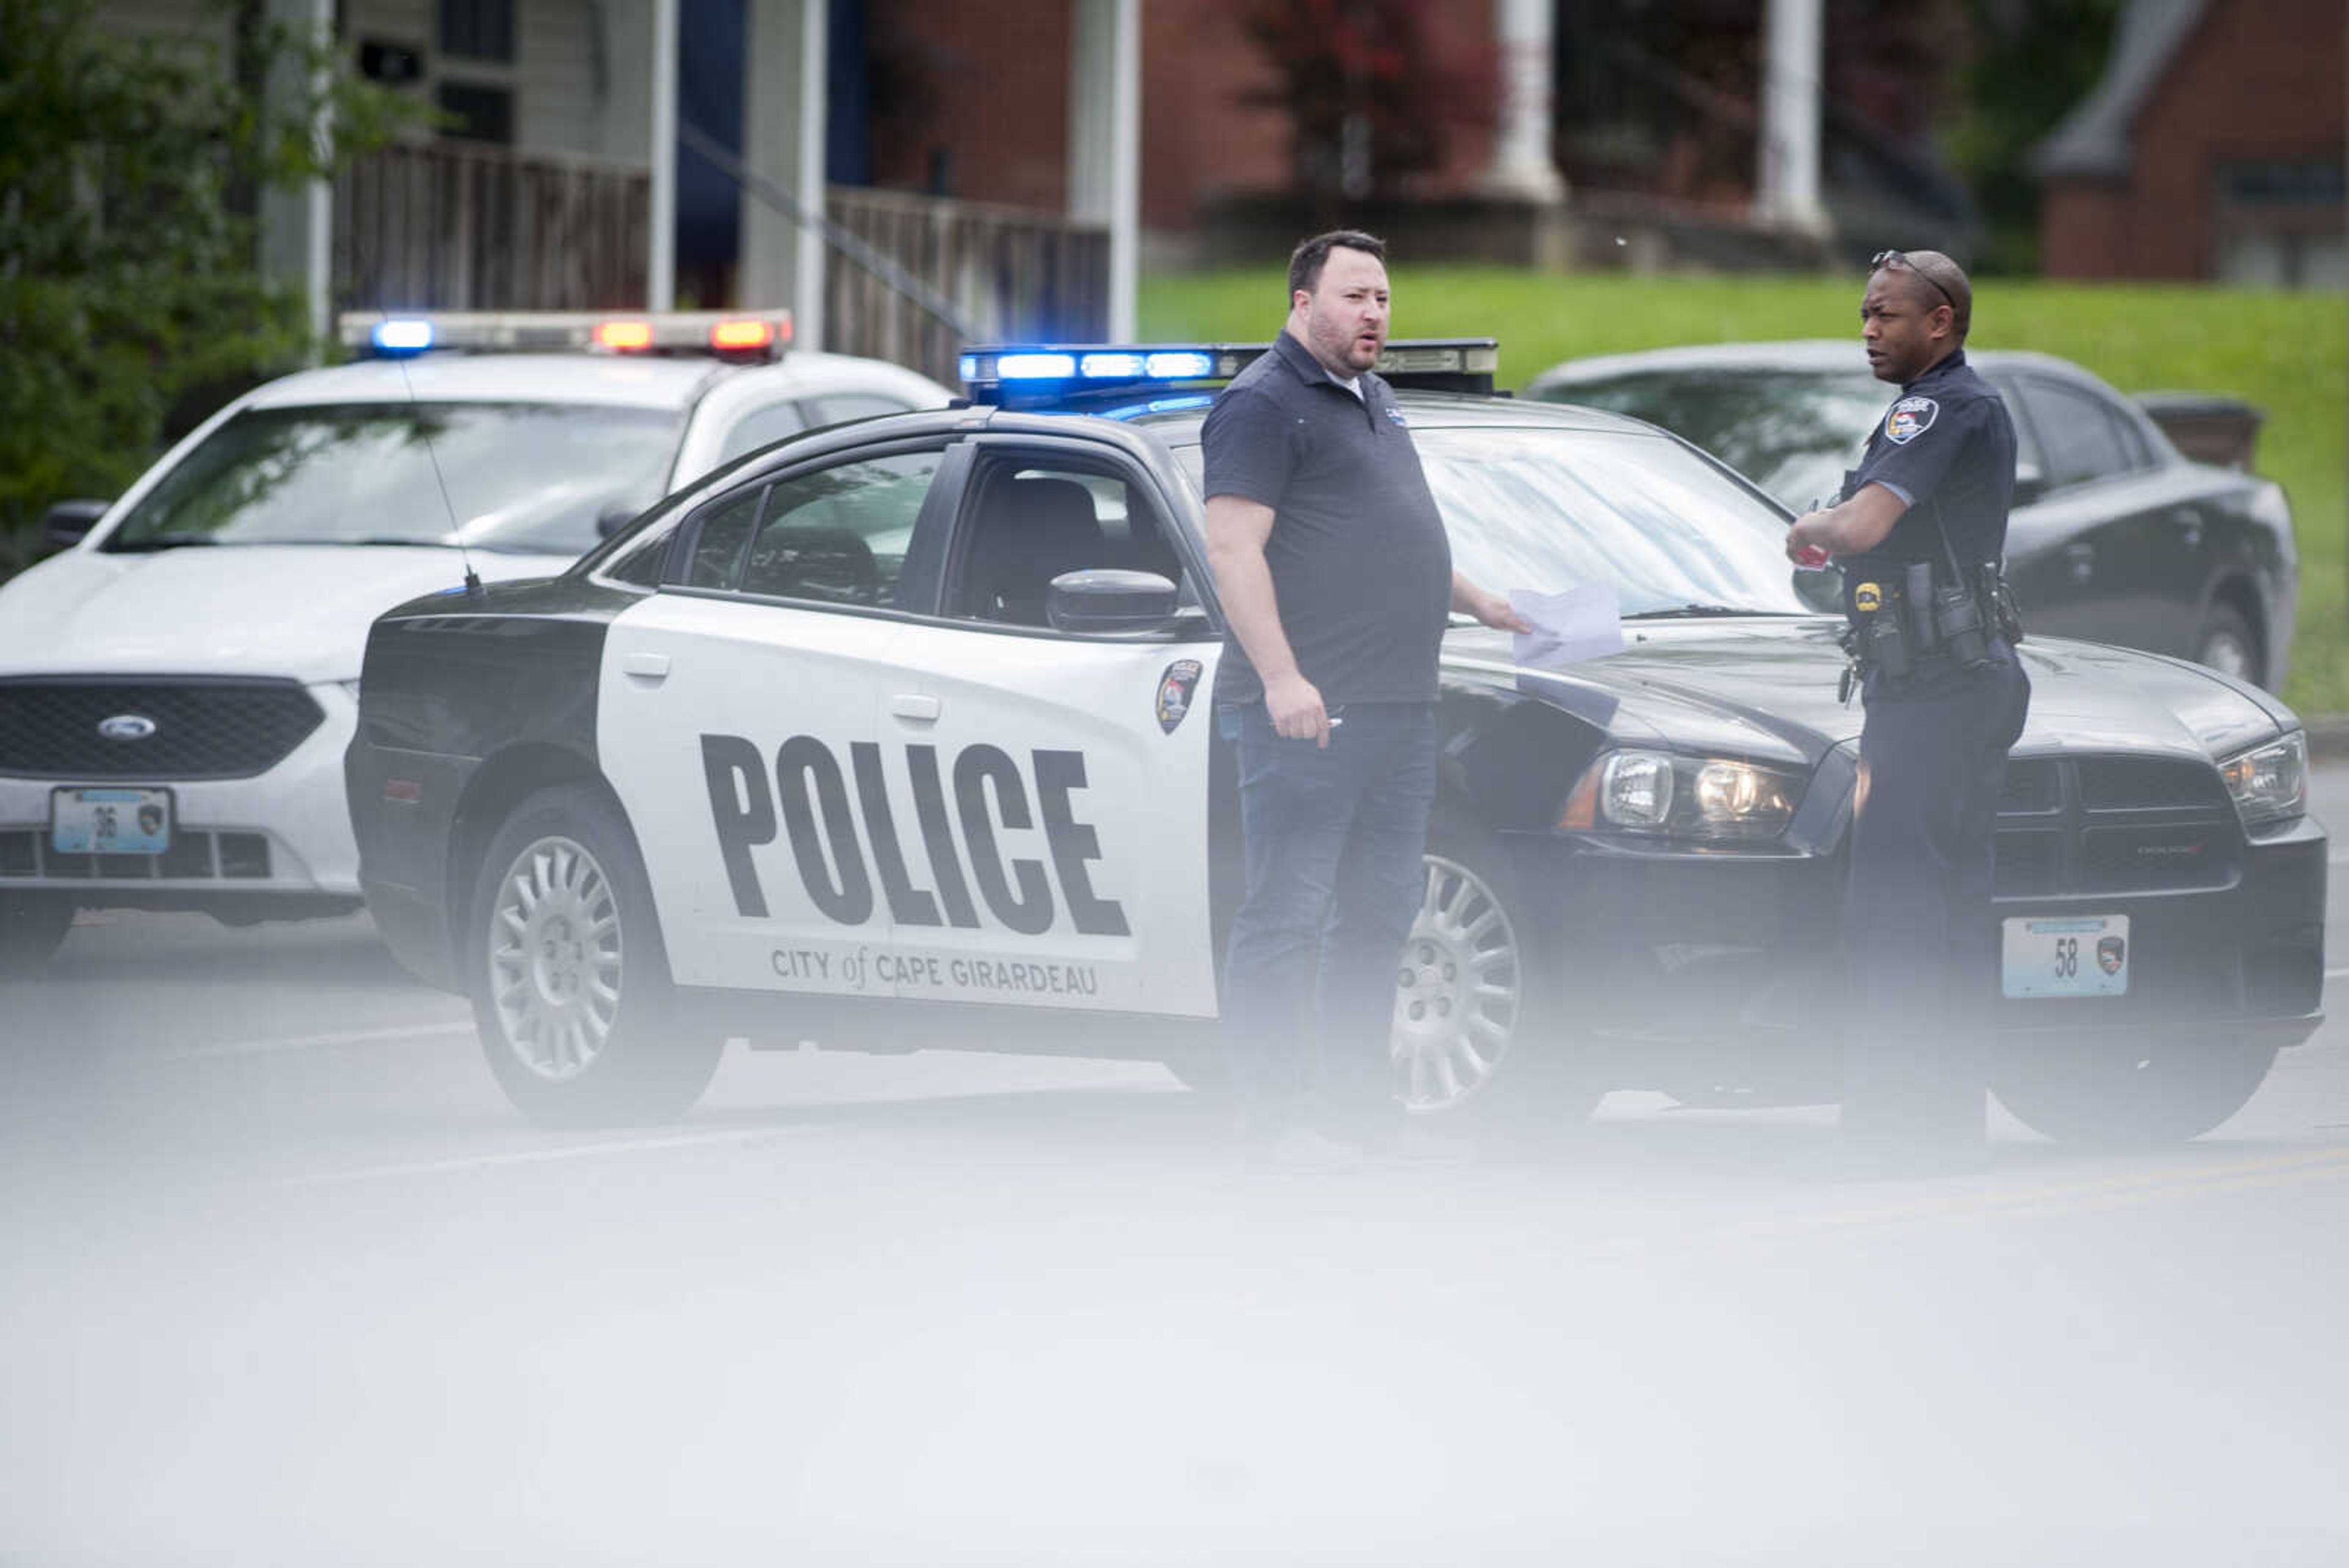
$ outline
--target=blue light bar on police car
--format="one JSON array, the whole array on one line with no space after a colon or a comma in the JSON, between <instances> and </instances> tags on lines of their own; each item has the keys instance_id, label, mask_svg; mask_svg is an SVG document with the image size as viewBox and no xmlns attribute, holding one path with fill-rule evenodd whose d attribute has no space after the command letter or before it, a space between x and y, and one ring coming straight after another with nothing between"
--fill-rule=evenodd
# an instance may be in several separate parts
<instances>
[{"instance_id":1,"label":"blue light bar on police car","mask_svg":"<svg viewBox=\"0 0 2349 1568\"><path fill-rule=\"evenodd\" d=\"M1206 351L1177 350L1154 352L1146 355L1144 373L1152 379L1178 380L1206 379L1215 373L1215 358Z\"/></svg>"},{"instance_id":2,"label":"blue light bar on police car","mask_svg":"<svg viewBox=\"0 0 2349 1568\"><path fill-rule=\"evenodd\" d=\"M387 318L376 323L371 329L370 341L378 353L388 356L419 353L431 348L435 336L432 323L429 320L414 318Z\"/></svg>"},{"instance_id":3,"label":"blue light bar on police car","mask_svg":"<svg viewBox=\"0 0 2349 1568\"><path fill-rule=\"evenodd\" d=\"M1074 355L1061 352L1032 351L1005 354L999 358L996 368L997 375L1003 379L1032 380L1062 380L1074 377L1078 369Z\"/></svg>"},{"instance_id":4,"label":"blue light bar on police car","mask_svg":"<svg viewBox=\"0 0 2349 1568\"><path fill-rule=\"evenodd\" d=\"M1271 348L1270 343L1192 345L988 345L970 347L958 357L958 373L974 402L1040 407L1095 392L1229 379ZM1376 363L1377 372L1399 385L1431 389L1490 394L1497 367L1497 344L1493 338L1401 340L1390 343Z\"/></svg>"}]
</instances>

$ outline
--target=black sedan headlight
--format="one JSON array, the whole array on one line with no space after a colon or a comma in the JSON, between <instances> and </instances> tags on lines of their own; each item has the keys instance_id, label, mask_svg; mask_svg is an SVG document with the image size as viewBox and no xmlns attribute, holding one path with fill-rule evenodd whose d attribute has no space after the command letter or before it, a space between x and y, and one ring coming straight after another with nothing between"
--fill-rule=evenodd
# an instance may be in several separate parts
<instances>
[{"instance_id":1,"label":"black sedan headlight","mask_svg":"<svg viewBox=\"0 0 2349 1568\"><path fill-rule=\"evenodd\" d=\"M1791 772L1740 760L1692 757L1644 750L1620 750L1601 753L1577 782L1558 825L1562 828L1626 834L1702 845L1756 843L1776 838L1792 820L1802 791L1803 778Z\"/></svg>"},{"instance_id":2,"label":"black sedan headlight","mask_svg":"<svg viewBox=\"0 0 2349 1568\"><path fill-rule=\"evenodd\" d=\"M2247 832L2297 819L2306 813L2307 748L2305 732L2296 731L2278 741L2240 753L2221 762L2220 768Z\"/></svg>"}]
</instances>

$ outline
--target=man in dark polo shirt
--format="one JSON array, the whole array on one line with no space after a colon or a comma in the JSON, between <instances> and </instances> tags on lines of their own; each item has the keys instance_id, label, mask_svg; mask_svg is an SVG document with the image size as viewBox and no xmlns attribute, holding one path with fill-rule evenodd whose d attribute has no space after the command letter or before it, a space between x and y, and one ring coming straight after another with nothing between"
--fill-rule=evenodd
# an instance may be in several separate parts
<instances>
[{"instance_id":1,"label":"man in dark polo shirt","mask_svg":"<svg viewBox=\"0 0 2349 1568\"><path fill-rule=\"evenodd\" d=\"M1219 395L1203 430L1208 552L1229 629L1215 687L1219 725L1237 747L1247 866L1246 897L1232 927L1221 994L1226 1040L1246 1133L1275 1164L1300 1168L1345 1164L1365 1151L1411 1153L1391 1077L1389 1043L1399 957L1423 892L1422 859L1435 784L1437 653L1452 609L1492 626L1526 630L1505 600L1454 574L1444 527L1392 389L1371 370L1388 336L1389 294L1382 241L1345 230L1304 242L1290 258L1290 315L1272 351L1251 365Z\"/></svg>"}]
</instances>

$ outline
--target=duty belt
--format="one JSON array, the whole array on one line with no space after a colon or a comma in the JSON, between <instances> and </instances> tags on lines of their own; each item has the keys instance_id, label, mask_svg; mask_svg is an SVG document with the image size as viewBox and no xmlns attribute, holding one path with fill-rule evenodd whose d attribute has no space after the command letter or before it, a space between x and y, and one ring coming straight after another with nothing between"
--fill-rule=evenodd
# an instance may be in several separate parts
<instances>
[{"instance_id":1,"label":"duty belt","mask_svg":"<svg viewBox=\"0 0 2349 1568\"><path fill-rule=\"evenodd\" d=\"M1917 562L1857 583L1852 589L1852 613L1841 640L1850 660L1841 679L1839 696L1847 702L1857 680L1873 672L1893 681L1907 680L1927 659L1945 658L1962 669L1978 669L1993 661L1992 641L2021 642L2023 629L2015 602L1997 563L1984 563L1965 570L1961 580L1951 580L1951 569L1930 560Z\"/></svg>"}]
</instances>

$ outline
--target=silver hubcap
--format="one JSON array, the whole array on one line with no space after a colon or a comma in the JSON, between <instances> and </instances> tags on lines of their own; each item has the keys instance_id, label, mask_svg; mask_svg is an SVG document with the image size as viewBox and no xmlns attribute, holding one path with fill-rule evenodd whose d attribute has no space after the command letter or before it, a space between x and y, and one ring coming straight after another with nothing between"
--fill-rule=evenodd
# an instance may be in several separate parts
<instances>
[{"instance_id":1,"label":"silver hubcap","mask_svg":"<svg viewBox=\"0 0 2349 1568\"><path fill-rule=\"evenodd\" d=\"M609 880L594 857L574 840L552 836L529 846L511 865L500 887L491 919L488 938L492 993L504 1044L527 1069L548 1080L568 1079L586 1070L608 1044L621 999L622 948L617 909Z\"/></svg>"},{"instance_id":2,"label":"silver hubcap","mask_svg":"<svg viewBox=\"0 0 2349 1568\"><path fill-rule=\"evenodd\" d=\"M1426 856L1424 894L1402 958L1391 1045L1399 1096L1413 1111L1445 1110L1487 1082L1506 1054L1518 1023L1523 991L1517 938L1504 909L1486 885L1455 861Z\"/></svg>"},{"instance_id":3,"label":"silver hubcap","mask_svg":"<svg viewBox=\"0 0 2349 1568\"><path fill-rule=\"evenodd\" d=\"M2248 680L2251 678L2252 657L2251 649L2241 639L2228 633L2220 633L2206 640L2199 661L2210 668L2237 679Z\"/></svg>"}]
</instances>

